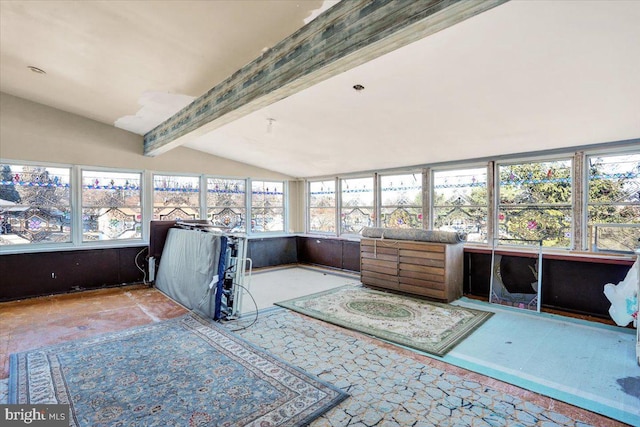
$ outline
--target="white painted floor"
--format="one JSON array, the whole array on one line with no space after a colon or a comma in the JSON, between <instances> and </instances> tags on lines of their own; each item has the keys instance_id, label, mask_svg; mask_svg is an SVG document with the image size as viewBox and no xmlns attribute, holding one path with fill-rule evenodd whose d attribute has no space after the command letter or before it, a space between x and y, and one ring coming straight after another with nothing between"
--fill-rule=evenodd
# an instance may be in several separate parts
<instances>
[{"instance_id":1,"label":"white painted floor","mask_svg":"<svg viewBox=\"0 0 640 427\"><path fill-rule=\"evenodd\" d=\"M610 417L640 426L640 368L635 361L635 331L543 313L538 314L462 298L454 304L494 312L494 316L444 357L438 359ZM277 302L345 285L359 284L359 276L342 274L327 270L303 267L287 267L253 273L250 283L250 291L257 303L258 311L272 306ZM255 312L256 308L250 298L245 294L242 309L243 315Z\"/></svg>"},{"instance_id":2,"label":"white painted floor","mask_svg":"<svg viewBox=\"0 0 640 427\"><path fill-rule=\"evenodd\" d=\"M310 267L302 267L290 266L254 272L249 280L249 290L256 302L258 310L272 307L274 303L314 293L349 284L351 285L360 283L359 275L332 271ZM256 307L250 297L244 293L241 311L243 315L256 311Z\"/></svg>"}]
</instances>

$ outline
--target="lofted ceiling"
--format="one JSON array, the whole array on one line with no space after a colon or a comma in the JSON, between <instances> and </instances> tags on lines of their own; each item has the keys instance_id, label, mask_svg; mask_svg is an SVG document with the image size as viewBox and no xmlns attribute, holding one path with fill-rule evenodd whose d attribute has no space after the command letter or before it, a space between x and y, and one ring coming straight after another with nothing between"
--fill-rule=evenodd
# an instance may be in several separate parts
<instances>
[{"instance_id":1,"label":"lofted ceiling","mask_svg":"<svg viewBox=\"0 0 640 427\"><path fill-rule=\"evenodd\" d=\"M428 164L640 138L640 1L518 1L514 0L331 78L185 143L186 147L298 177L313 177ZM311 1L116 2L10 1L0 1L1 34L0 89L5 92L142 134L159 123L297 29L333 2ZM47 70L44 76L26 70L30 64ZM365 87L360 92L353 89L356 83Z\"/></svg>"}]
</instances>

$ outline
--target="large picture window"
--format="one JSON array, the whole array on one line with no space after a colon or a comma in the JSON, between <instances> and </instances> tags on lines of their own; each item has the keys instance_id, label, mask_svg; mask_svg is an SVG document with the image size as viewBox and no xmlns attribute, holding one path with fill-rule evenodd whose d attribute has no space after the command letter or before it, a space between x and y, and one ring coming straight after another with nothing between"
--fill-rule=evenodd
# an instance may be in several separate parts
<instances>
[{"instance_id":1,"label":"large picture window","mask_svg":"<svg viewBox=\"0 0 640 427\"><path fill-rule=\"evenodd\" d=\"M285 219L284 214L284 206L285 202L284 191L284 183L271 181L252 181L251 216L251 231L256 233L267 232L283 232Z\"/></svg>"},{"instance_id":2,"label":"large picture window","mask_svg":"<svg viewBox=\"0 0 640 427\"><path fill-rule=\"evenodd\" d=\"M154 203L153 218L157 220L192 220L200 218L200 178L195 176L154 175L153 181L154 185L153 199Z\"/></svg>"},{"instance_id":3,"label":"large picture window","mask_svg":"<svg viewBox=\"0 0 640 427\"><path fill-rule=\"evenodd\" d=\"M422 204L422 173L417 174L387 175L380 177L380 210L381 226L387 228L421 228L423 219Z\"/></svg>"},{"instance_id":4,"label":"large picture window","mask_svg":"<svg viewBox=\"0 0 640 427\"><path fill-rule=\"evenodd\" d=\"M572 160L538 161L498 165L499 186L498 225L499 239L505 243L535 245L534 241L542 241L543 246L568 248L571 244L572 222Z\"/></svg>"},{"instance_id":5,"label":"large picture window","mask_svg":"<svg viewBox=\"0 0 640 427\"><path fill-rule=\"evenodd\" d=\"M588 228L592 250L608 250L629 252L640 246L640 154L625 154L627 155L588 156Z\"/></svg>"},{"instance_id":6,"label":"large picture window","mask_svg":"<svg viewBox=\"0 0 640 427\"><path fill-rule=\"evenodd\" d=\"M309 182L309 231L323 233L336 233L336 197L335 180L328 180L326 181L315 181Z\"/></svg>"},{"instance_id":7,"label":"large picture window","mask_svg":"<svg viewBox=\"0 0 640 427\"><path fill-rule=\"evenodd\" d=\"M83 241L111 240L124 239L141 239L142 235L141 177L141 173L127 173L103 171L90 171L84 170L82 174L82 229Z\"/></svg>"},{"instance_id":8,"label":"large picture window","mask_svg":"<svg viewBox=\"0 0 640 427\"><path fill-rule=\"evenodd\" d=\"M71 207L70 168L28 165L2 164L0 195L0 245L9 245L71 242L71 228L72 220Z\"/></svg>"},{"instance_id":9,"label":"large picture window","mask_svg":"<svg viewBox=\"0 0 640 427\"><path fill-rule=\"evenodd\" d=\"M434 229L441 230L462 232L467 234L467 241L474 242L487 242L488 197L487 192L487 167L481 168L463 169L444 171L433 171L433 193L432 204Z\"/></svg>"},{"instance_id":10,"label":"large picture window","mask_svg":"<svg viewBox=\"0 0 640 427\"><path fill-rule=\"evenodd\" d=\"M374 180L372 176L365 178L357 178L341 179L341 204L340 208L341 230L341 234L359 234L364 227L369 226L375 226L374 193Z\"/></svg>"},{"instance_id":11,"label":"large picture window","mask_svg":"<svg viewBox=\"0 0 640 427\"><path fill-rule=\"evenodd\" d=\"M218 178L207 178L207 217L213 225L234 231L242 232L246 231L246 180Z\"/></svg>"}]
</instances>

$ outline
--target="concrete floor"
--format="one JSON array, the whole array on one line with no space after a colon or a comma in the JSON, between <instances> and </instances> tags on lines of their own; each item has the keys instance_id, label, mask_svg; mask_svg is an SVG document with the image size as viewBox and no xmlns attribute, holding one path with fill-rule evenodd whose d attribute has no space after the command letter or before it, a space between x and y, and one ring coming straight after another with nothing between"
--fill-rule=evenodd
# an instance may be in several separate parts
<instances>
[{"instance_id":1,"label":"concrete floor","mask_svg":"<svg viewBox=\"0 0 640 427\"><path fill-rule=\"evenodd\" d=\"M350 398L315 422L313 426L393 426L466 425L617 426L625 424L599 415L406 349L277 308L260 312L255 324L239 333L246 339L288 361L344 389L351 394ZM8 378L8 355L12 353L158 321L183 315L187 311L154 289L141 286L125 287L34 299L0 304L0 378ZM260 309L270 307L274 302L358 281L357 276L337 275L330 271L302 268L285 268L254 273L249 288ZM242 312L247 314L228 326L233 329L247 324L253 317L254 308L246 294ZM0 382L0 404L6 397L6 380Z\"/></svg>"}]
</instances>

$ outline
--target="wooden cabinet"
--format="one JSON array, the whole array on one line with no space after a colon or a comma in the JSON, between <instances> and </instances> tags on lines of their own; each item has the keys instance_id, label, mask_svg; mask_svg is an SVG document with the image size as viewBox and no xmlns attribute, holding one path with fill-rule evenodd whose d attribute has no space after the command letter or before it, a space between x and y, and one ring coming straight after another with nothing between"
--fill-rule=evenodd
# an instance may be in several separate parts
<instances>
[{"instance_id":1,"label":"wooden cabinet","mask_svg":"<svg viewBox=\"0 0 640 427\"><path fill-rule=\"evenodd\" d=\"M463 244L449 244L426 242L381 239L363 238L360 245L361 263L361 280L364 285L374 287L409 293L448 302L462 297L463 275Z\"/></svg>"}]
</instances>

